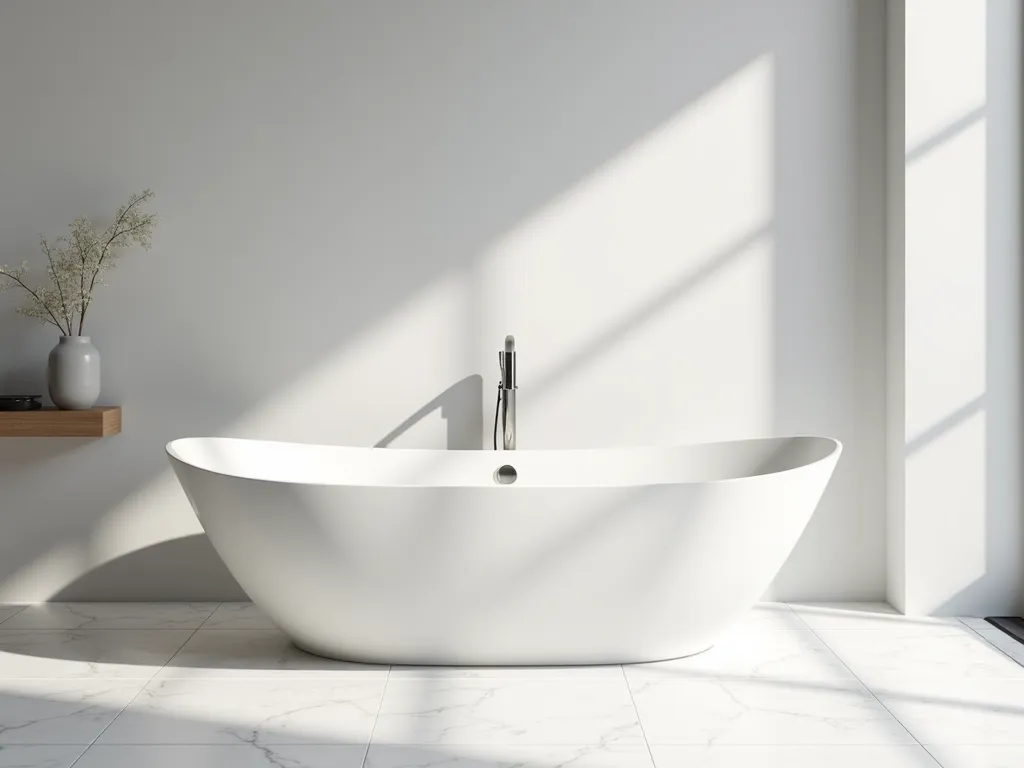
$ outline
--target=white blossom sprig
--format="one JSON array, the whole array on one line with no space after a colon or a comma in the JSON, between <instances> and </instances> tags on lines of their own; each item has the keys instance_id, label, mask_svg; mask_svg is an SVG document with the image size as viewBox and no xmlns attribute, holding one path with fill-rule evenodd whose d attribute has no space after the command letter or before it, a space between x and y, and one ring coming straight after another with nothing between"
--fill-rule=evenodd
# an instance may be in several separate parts
<instances>
[{"instance_id":1,"label":"white blossom sprig","mask_svg":"<svg viewBox=\"0 0 1024 768\"><path fill-rule=\"evenodd\" d=\"M69 227L70 233L51 242L42 236L39 245L47 258L46 272L50 284L32 288L25 279L30 269L25 261L19 267L0 266L0 291L21 287L28 295L28 304L16 310L21 314L42 320L59 328L64 335L82 335L86 314L92 303L95 287L104 283L103 274L115 266L123 250L133 244L149 250L157 219L156 214L142 212L141 207L153 198L153 192L147 189L130 197L128 202L117 210L112 224L99 233L87 217L78 217Z\"/></svg>"}]
</instances>

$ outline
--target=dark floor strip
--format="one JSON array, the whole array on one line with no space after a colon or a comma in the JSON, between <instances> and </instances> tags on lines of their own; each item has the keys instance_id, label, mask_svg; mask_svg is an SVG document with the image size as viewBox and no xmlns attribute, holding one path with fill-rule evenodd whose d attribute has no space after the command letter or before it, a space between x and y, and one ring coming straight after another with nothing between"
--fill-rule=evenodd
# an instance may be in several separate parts
<instances>
[{"instance_id":1,"label":"dark floor strip","mask_svg":"<svg viewBox=\"0 0 1024 768\"><path fill-rule=\"evenodd\" d=\"M1024 618L1018 617L987 617L986 621L1013 638L1019 643L1024 644Z\"/></svg>"}]
</instances>

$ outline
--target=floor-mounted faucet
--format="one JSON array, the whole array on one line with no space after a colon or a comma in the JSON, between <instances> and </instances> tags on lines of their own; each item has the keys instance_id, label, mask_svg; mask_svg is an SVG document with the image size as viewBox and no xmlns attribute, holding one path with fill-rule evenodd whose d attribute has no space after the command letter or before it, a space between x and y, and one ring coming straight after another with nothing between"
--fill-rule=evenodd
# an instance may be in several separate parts
<instances>
[{"instance_id":1,"label":"floor-mounted faucet","mask_svg":"<svg viewBox=\"0 0 1024 768\"><path fill-rule=\"evenodd\" d=\"M516 446L516 364L515 340L513 336L509 335L505 340L504 350L498 352L501 377L498 387L498 399L496 407L494 435L494 449L497 450L497 430L499 415L502 427L504 450L514 450Z\"/></svg>"}]
</instances>

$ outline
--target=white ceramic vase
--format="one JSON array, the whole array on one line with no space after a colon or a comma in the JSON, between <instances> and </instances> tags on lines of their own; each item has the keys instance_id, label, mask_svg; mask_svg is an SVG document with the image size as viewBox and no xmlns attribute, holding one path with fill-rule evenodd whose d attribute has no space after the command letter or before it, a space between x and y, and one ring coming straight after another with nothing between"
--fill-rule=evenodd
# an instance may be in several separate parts
<instances>
[{"instance_id":1,"label":"white ceramic vase","mask_svg":"<svg viewBox=\"0 0 1024 768\"><path fill-rule=\"evenodd\" d=\"M58 408L68 410L84 410L93 407L100 396L100 355L88 336L61 336L57 345L49 352L47 377L49 396Z\"/></svg>"}]
</instances>

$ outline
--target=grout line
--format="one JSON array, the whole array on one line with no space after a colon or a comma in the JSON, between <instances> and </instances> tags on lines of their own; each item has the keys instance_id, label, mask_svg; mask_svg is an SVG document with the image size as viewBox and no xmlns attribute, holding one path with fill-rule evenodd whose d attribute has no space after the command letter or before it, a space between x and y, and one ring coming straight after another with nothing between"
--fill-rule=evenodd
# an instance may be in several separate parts
<instances>
[{"instance_id":1,"label":"grout line","mask_svg":"<svg viewBox=\"0 0 1024 768\"><path fill-rule=\"evenodd\" d=\"M86 625L74 627L31 627L5 631L40 632L70 632L87 631L94 632L157 631L186 631L191 628L178 626L150 627L140 626L134 627L130 626L124 627L94 627ZM19 610L0 621L0 630L4 629L2 625L33 605L44 605L45 603L29 603L20 605ZM192 630L202 629L223 602L217 602L208 616L204 618L200 625ZM172 603L178 605L191 605L196 603L180 602ZM160 605L160 603L149 602L140 604L149 605ZM202 601L210 604L215 601ZM75 604L73 603L53 603L57 604Z\"/></svg>"},{"instance_id":2,"label":"grout line","mask_svg":"<svg viewBox=\"0 0 1024 768\"><path fill-rule=\"evenodd\" d=\"M867 750L881 748L911 748L925 744L851 743L783 743L767 741L737 744L669 743L658 745L667 749L707 749L724 753L769 749L782 750L809 750L816 749ZM98 745L109 748L142 747L220 747L226 750L248 750L253 746L251 742L198 741L180 742L171 741L161 742L136 742ZM602 748L593 742L585 743L546 742L512 745L522 751L544 749L584 749L598 751ZM456 751L461 748L488 747L493 745L489 742L472 744L439 744L435 742L401 742L384 745L390 748L449 748ZM342 749L357 747L356 743L322 742L314 740L298 742L259 742L265 747L328 747ZM1013 743L1001 744L971 742L951 744L932 744L932 746L959 747L1004 747L1018 749L1022 745ZM78 744L5 744L4 748L15 747L84 747ZM523 763L468 763L473 768L494 768L507 765L523 768ZM611 744L610 751L626 751L639 750L639 745L627 744ZM540 768L531 762L527 768ZM444 755L458 760L459 755ZM503 741L496 746L510 746ZM562 763L555 768L561 768L566 764ZM401 768L409 768L404 762ZM413 768L419 768L421 764L417 763ZM776 763L772 763L770 768L775 768Z\"/></svg>"},{"instance_id":3,"label":"grout line","mask_svg":"<svg viewBox=\"0 0 1024 768\"><path fill-rule=\"evenodd\" d=\"M938 765L942 768L942 765L938 759L924 743L918 742L918 743L928 756Z\"/></svg>"},{"instance_id":4,"label":"grout line","mask_svg":"<svg viewBox=\"0 0 1024 768\"><path fill-rule=\"evenodd\" d=\"M140 632L173 632L196 631L201 627L105 627L95 628L91 627L45 628L27 628L5 629L0 625L0 632L47 633L80 633L84 632L95 633ZM230 630L234 631L257 631L255 630Z\"/></svg>"},{"instance_id":5,"label":"grout line","mask_svg":"<svg viewBox=\"0 0 1024 768\"><path fill-rule=\"evenodd\" d=\"M1012 656L1007 652L1000 648L990 641L976 629L968 625L964 624L965 628L983 642L986 646L995 650L1003 656L1019 666L1024 666L1024 662L1017 659ZM998 631L1002 631L997 627L993 626L992 629Z\"/></svg>"},{"instance_id":6,"label":"grout line","mask_svg":"<svg viewBox=\"0 0 1024 768\"><path fill-rule=\"evenodd\" d=\"M198 631L204 628L207 623L213 616L224 604L223 600L222 602L217 603L213 610L211 612L195 630Z\"/></svg>"},{"instance_id":7,"label":"grout line","mask_svg":"<svg viewBox=\"0 0 1024 768\"><path fill-rule=\"evenodd\" d=\"M784 603L790 611L806 629L814 631L810 625L799 612L795 610L792 604L788 603ZM817 636L817 633L814 634Z\"/></svg>"},{"instance_id":8,"label":"grout line","mask_svg":"<svg viewBox=\"0 0 1024 768\"><path fill-rule=\"evenodd\" d=\"M228 743L221 741L200 741L183 742L179 741L144 741L122 742L115 744L105 744L96 746L118 749L130 747L219 747L228 750L249 750L254 746L300 748L309 746L314 747L327 747L343 749L359 746L355 743L340 743L336 741L322 741L314 740L297 742L293 741L269 742L259 741L257 745L247 741L239 741ZM16 744L4 744L3 748L18 747L80 747L85 750L89 748L80 744ZM436 747L438 744L429 743L425 744L403 744L400 746L421 747ZM566 746L561 744L550 745L546 744L534 745L526 745L532 747ZM453 745L457 746L478 746L476 745Z\"/></svg>"},{"instance_id":9,"label":"grout line","mask_svg":"<svg viewBox=\"0 0 1024 768\"><path fill-rule=\"evenodd\" d=\"M82 746L82 751L80 753L68 767L68 768L72 768L85 754L85 752L91 747L91 743L90 745ZM72 745L75 746L80 746L82 745Z\"/></svg>"},{"instance_id":10,"label":"grout line","mask_svg":"<svg viewBox=\"0 0 1024 768\"><path fill-rule=\"evenodd\" d=\"M872 688L865 683L821 636L814 629L809 627L814 636L826 647L853 677L900 726L904 729L917 745L921 746L938 767L942 768L940 763L924 744L922 744L910 730L881 700Z\"/></svg>"},{"instance_id":11,"label":"grout line","mask_svg":"<svg viewBox=\"0 0 1024 768\"><path fill-rule=\"evenodd\" d=\"M652 767L656 767L656 763L653 754L652 748L646 735L646 732L630 686L627 675L625 671L625 666L620 664L619 667L622 674L623 680L636 716L638 725L650 758Z\"/></svg>"},{"instance_id":12,"label":"grout line","mask_svg":"<svg viewBox=\"0 0 1024 768\"><path fill-rule=\"evenodd\" d=\"M136 693L118 712L111 720L90 743L82 753L68 768L73 768L81 759L124 712L138 697L167 665L179 654L181 650L195 635L199 628L196 628L174 653L168 659L168 660L155 671L148 680L146 680Z\"/></svg>"},{"instance_id":13,"label":"grout line","mask_svg":"<svg viewBox=\"0 0 1024 768\"><path fill-rule=\"evenodd\" d=\"M817 628L824 631L861 632L885 632L911 630L922 628L935 630L939 629L956 630L968 625L963 621L964 617L948 616L928 617L910 616L899 613L876 613L865 611L870 615L885 620L890 626L873 626L869 627L849 626L825 626ZM795 607L807 608L811 606L801 603L786 603L806 627L814 629ZM840 601L820 606L812 606L838 610L845 604ZM879 603L892 608L888 603ZM929 617L935 621L928 621Z\"/></svg>"},{"instance_id":14,"label":"grout line","mask_svg":"<svg viewBox=\"0 0 1024 768\"><path fill-rule=\"evenodd\" d=\"M0 621L0 625L13 618L18 615L30 606L32 604L22 604L19 609L9 616Z\"/></svg>"},{"instance_id":15,"label":"grout line","mask_svg":"<svg viewBox=\"0 0 1024 768\"><path fill-rule=\"evenodd\" d=\"M367 740L366 748L362 759L360 763L360 768L365 768L371 746L377 723L379 719L391 673L392 665L388 665L387 673L384 681L384 685L382 689L381 697L371 730Z\"/></svg>"}]
</instances>

